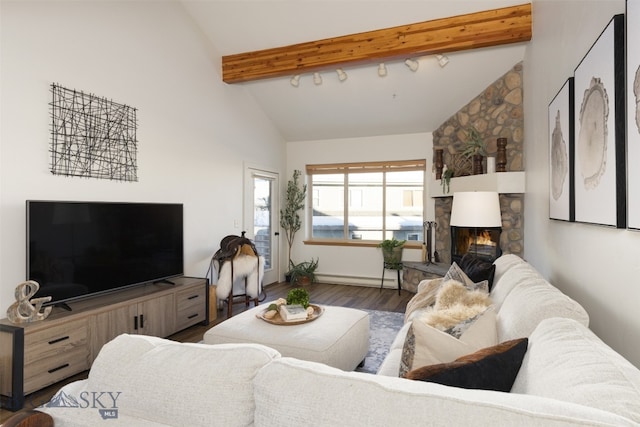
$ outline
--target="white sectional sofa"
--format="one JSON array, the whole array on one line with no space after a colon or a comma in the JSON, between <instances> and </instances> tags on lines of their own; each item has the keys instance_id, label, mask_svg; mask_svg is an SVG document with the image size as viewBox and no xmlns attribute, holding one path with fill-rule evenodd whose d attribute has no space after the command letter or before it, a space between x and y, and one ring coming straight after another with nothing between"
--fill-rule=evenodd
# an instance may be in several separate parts
<instances>
[{"instance_id":1,"label":"white sectional sofa","mask_svg":"<svg viewBox=\"0 0 640 427\"><path fill-rule=\"evenodd\" d=\"M152 337L123 335L104 346L91 369L88 379L65 385L53 401L77 402L79 407L52 407L40 408L54 418L56 426L187 426L298 426L305 425L328 426L426 425L441 426L640 426L640 371L606 345L587 328L588 316L582 307L548 283L527 263L512 255L505 255L496 261L496 273L491 296L497 309L498 333L500 340L529 336L528 349L511 393L465 389L397 377L399 358L398 352L406 327L400 333L378 375L344 371L321 364L282 356L275 350L256 344L182 344ZM95 396L102 396L96 405Z\"/></svg>"}]
</instances>

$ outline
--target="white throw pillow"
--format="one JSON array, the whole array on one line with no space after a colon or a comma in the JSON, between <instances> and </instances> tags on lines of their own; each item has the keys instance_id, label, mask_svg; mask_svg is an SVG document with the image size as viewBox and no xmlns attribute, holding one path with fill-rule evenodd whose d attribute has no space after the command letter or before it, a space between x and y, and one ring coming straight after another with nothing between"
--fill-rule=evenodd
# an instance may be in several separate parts
<instances>
[{"instance_id":1,"label":"white throw pillow","mask_svg":"<svg viewBox=\"0 0 640 427\"><path fill-rule=\"evenodd\" d=\"M451 362L460 357L486 347L492 346L498 343L496 328L496 316L493 307L489 307L480 315L476 319L458 339L453 336L430 326L419 318L415 318L412 322L405 340L399 374L400 378L408 371L421 367L434 364Z\"/></svg>"}]
</instances>

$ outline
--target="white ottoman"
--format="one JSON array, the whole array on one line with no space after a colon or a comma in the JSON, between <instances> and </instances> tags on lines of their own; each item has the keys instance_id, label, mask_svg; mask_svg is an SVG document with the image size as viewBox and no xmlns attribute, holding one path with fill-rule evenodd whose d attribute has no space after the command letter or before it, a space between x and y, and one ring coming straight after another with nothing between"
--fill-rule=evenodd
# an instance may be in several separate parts
<instances>
[{"instance_id":1,"label":"white ottoman","mask_svg":"<svg viewBox=\"0 0 640 427\"><path fill-rule=\"evenodd\" d=\"M278 350L283 356L323 363L333 367L347 371L354 370L367 356L369 341L369 314L363 311L344 307L324 306L324 313L314 321L297 325L274 325L257 318L256 314L266 309L270 303L266 303L241 313L226 320L208 330L204 335L204 343L209 344L238 343L259 343Z\"/></svg>"}]
</instances>

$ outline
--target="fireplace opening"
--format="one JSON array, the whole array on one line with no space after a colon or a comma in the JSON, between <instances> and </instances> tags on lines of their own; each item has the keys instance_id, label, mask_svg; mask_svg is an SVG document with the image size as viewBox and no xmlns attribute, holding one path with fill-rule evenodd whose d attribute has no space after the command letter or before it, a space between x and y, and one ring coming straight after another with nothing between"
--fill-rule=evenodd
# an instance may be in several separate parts
<instances>
[{"instance_id":1,"label":"fireplace opening","mask_svg":"<svg viewBox=\"0 0 640 427\"><path fill-rule=\"evenodd\" d=\"M451 226L451 261L459 264L463 256L469 252L474 254L480 258L492 262L502 254L499 243L501 231L501 227L485 228Z\"/></svg>"}]
</instances>

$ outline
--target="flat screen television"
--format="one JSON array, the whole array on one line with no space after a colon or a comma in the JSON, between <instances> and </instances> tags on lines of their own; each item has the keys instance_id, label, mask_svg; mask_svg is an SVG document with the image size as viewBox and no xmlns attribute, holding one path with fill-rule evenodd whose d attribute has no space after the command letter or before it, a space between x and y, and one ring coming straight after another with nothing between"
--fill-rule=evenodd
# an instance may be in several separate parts
<instances>
[{"instance_id":1,"label":"flat screen television","mask_svg":"<svg viewBox=\"0 0 640 427\"><path fill-rule=\"evenodd\" d=\"M52 300L45 305L57 304L68 307L65 303L77 299L152 282L165 281L183 274L184 257L183 244L183 204L146 203L40 201L26 201L27 279L37 281L41 287L35 297L51 296Z\"/></svg>"}]
</instances>

